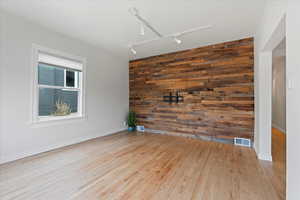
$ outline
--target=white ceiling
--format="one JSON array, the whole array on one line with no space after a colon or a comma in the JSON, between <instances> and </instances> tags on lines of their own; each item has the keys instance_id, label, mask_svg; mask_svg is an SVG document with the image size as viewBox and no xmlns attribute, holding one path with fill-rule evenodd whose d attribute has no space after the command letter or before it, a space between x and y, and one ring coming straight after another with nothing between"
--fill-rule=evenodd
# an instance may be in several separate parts
<instances>
[{"instance_id":1,"label":"white ceiling","mask_svg":"<svg viewBox=\"0 0 300 200\"><path fill-rule=\"evenodd\" d=\"M197 47L220 42L234 40L243 38L253 36L259 19L263 11L264 4L265 0L153 0L44 0L0 0L0 7L8 12L21 16L44 26L57 32L76 38L83 40L94 45L98 45L119 56L130 60L145 57ZM157 30L166 35L180 32L197 27L208 25L213 25L213 29L205 30L186 35L182 38L183 43L179 45L169 39L165 39L137 47L137 55L134 57L128 49L129 44L135 43L155 38L153 33L146 29L146 36L139 35L139 24L133 16L129 14L128 9L133 6L140 10L140 15L149 21Z\"/></svg>"}]
</instances>

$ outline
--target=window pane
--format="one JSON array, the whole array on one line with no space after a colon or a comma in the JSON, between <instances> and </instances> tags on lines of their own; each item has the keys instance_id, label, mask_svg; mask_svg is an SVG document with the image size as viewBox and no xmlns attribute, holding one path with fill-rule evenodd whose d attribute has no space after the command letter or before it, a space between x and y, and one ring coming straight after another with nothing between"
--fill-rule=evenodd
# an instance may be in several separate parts
<instances>
[{"instance_id":1,"label":"window pane","mask_svg":"<svg viewBox=\"0 0 300 200\"><path fill-rule=\"evenodd\" d=\"M50 65L49 64L39 63L38 66L38 82L39 84L55 86L64 86L64 68Z\"/></svg>"},{"instance_id":2,"label":"window pane","mask_svg":"<svg viewBox=\"0 0 300 200\"><path fill-rule=\"evenodd\" d=\"M69 87L75 87L75 73L76 72L67 70L66 73L66 86Z\"/></svg>"},{"instance_id":3,"label":"window pane","mask_svg":"<svg viewBox=\"0 0 300 200\"><path fill-rule=\"evenodd\" d=\"M39 90L39 116L45 116L54 115L61 116L68 115L70 111L72 113L76 113L78 108L78 91L71 91L63 89L41 88ZM57 102L60 109L57 108Z\"/></svg>"}]
</instances>

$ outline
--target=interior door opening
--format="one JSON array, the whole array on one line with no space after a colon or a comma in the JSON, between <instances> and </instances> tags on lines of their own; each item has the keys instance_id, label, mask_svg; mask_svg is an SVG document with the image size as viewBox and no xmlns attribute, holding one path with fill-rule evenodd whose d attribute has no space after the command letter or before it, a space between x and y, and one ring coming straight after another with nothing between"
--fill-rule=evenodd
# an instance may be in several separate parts
<instances>
[{"instance_id":1,"label":"interior door opening","mask_svg":"<svg viewBox=\"0 0 300 200\"><path fill-rule=\"evenodd\" d=\"M285 199L285 190L286 182L285 184L286 168L286 39L283 39L279 44L272 52L272 141L272 153L273 163L271 167L278 171L278 175L274 177L274 181L279 183L276 189L283 195L281 199Z\"/></svg>"}]
</instances>

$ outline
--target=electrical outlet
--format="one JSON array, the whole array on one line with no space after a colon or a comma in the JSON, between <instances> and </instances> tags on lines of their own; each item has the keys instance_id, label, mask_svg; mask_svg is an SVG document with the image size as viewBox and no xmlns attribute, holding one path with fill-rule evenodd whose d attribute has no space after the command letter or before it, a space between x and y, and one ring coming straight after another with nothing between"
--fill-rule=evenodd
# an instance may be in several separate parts
<instances>
[{"instance_id":1,"label":"electrical outlet","mask_svg":"<svg viewBox=\"0 0 300 200\"><path fill-rule=\"evenodd\" d=\"M127 125L126 121L123 121L123 126L126 126Z\"/></svg>"}]
</instances>

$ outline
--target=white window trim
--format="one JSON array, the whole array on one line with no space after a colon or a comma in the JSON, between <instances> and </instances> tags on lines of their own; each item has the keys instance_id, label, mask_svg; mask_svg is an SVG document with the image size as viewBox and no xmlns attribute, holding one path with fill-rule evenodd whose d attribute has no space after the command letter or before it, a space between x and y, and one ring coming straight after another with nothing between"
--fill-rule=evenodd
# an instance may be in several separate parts
<instances>
[{"instance_id":1,"label":"white window trim","mask_svg":"<svg viewBox=\"0 0 300 200\"><path fill-rule=\"evenodd\" d=\"M86 97L86 59L82 57L78 56L72 55L68 53L52 49L35 44L32 44L32 58L31 62L32 72L32 83L31 81L32 89L32 95L31 106L32 110L30 118L31 118L31 124L44 123L49 123L54 124L72 120L86 119L86 111L85 107ZM39 88L44 86L38 84L38 65L39 61L38 60L39 52L43 52L47 53L61 57L78 61L82 63L82 73L80 73L81 77L81 83L79 84L80 88L75 88L71 87L67 90L73 90L81 92L78 96L79 103L78 112L71 114L67 116L54 116L38 117L38 108L39 104L38 100L39 96ZM54 86L52 88L61 88L65 89L64 87ZM48 85L44 87L51 88Z\"/></svg>"}]
</instances>

